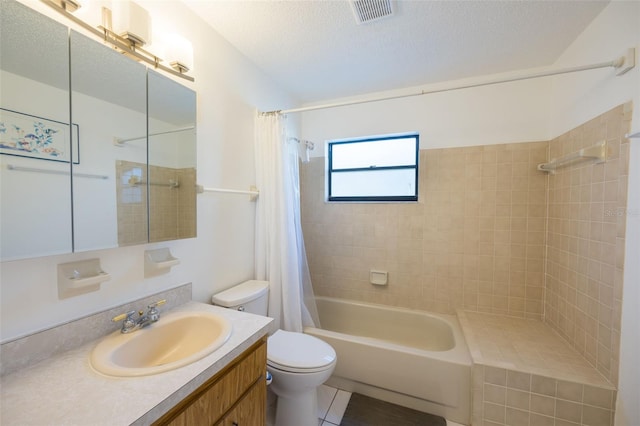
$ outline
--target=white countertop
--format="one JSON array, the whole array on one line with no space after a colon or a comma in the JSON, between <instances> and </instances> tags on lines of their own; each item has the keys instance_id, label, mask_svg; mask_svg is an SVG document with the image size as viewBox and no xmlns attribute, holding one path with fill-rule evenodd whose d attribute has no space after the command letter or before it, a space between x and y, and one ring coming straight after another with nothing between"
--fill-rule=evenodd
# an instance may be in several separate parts
<instances>
[{"instance_id":1,"label":"white countertop","mask_svg":"<svg viewBox=\"0 0 640 426\"><path fill-rule=\"evenodd\" d=\"M149 425L270 331L273 319L195 302L190 302L170 311L206 310L220 315L230 320L233 326L233 331L228 341L220 348L201 360L175 370L155 375L129 378L109 377L96 372L90 365L89 355L97 341L2 377L0 385L0 423L6 426L21 425L127 425L134 424Z\"/></svg>"}]
</instances>

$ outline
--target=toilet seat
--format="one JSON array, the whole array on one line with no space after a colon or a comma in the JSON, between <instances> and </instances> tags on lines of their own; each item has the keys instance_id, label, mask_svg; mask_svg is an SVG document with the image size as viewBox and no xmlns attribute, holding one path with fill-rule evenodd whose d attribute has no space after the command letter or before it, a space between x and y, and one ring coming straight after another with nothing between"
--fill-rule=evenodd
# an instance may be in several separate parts
<instances>
[{"instance_id":1,"label":"toilet seat","mask_svg":"<svg viewBox=\"0 0 640 426\"><path fill-rule=\"evenodd\" d=\"M273 335L268 338L267 353L267 362L268 366L284 371L296 373L312 373L326 370L332 367L336 360L336 354L334 349L327 343L315 337L301 333L278 330Z\"/></svg>"}]
</instances>

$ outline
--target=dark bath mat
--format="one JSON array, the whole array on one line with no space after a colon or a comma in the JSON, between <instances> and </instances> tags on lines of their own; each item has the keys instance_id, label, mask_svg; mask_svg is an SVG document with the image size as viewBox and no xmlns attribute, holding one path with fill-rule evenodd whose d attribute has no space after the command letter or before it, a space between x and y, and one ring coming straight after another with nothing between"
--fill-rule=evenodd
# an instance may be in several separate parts
<instances>
[{"instance_id":1,"label":"dark bath mat","mask_svg":"<svg viewBox=\"0 0 640 426\"><path fill-rule=\"evenodd\" d=\"M339 426L446 426L446 420L442 417L422 412L365 396L357 393L353 393L350 399L342 420Z\"/></svg>"}]
</instances>

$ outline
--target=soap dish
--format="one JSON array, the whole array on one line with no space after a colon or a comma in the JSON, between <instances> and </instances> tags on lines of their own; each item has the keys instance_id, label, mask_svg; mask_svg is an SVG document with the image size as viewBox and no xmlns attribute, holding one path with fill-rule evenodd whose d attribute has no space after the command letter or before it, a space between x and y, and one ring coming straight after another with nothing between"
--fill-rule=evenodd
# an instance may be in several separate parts
<instances>
[{"instance_id":1,"label":"soap dish","mask_svg":"<svg viewBox=\"0 0 640 426\"><path fill-rule=\"evenodd\" d=\"M59 299L67 298L82 294L99 290L101 283L110 280L111 276L101 269L100 259L96 258L80 261L75 261L58 265L58 293Z\"/></svg>"},{"instance_id":2,"label":"soap dish","mask_svg":"<svg viewBox=\"0 0 640 426\"><path fill-rule=\"evenodd\" d=\"M151 276L168 273L173 266L180 264L180 260L172 255L169 248L160 248L162 249L148 250L145 251L145 278Z\"/></svg>"}]
</instances>

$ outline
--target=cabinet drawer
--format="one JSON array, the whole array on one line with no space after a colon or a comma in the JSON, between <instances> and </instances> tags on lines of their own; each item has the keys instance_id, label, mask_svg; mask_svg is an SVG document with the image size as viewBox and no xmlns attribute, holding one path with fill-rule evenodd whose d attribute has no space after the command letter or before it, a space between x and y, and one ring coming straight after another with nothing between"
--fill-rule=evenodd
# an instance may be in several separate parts
<instances>
[{"instance_id":1,"label":"cabinet drawer","mask_svg":"<svg viewBox=\"0 0 640 426\"><path fill-rule=\"evenodd\" d=\"M238 401L247 390L259 380L264 387L264 377L266 373L266 338L248 350L235 361L228 368L212 378L175 407L155 424L160 425L184 426L203 425L214 425ZM266 405L266 401L263 401L262 405Z\"/></svg>"}]
</instances>

